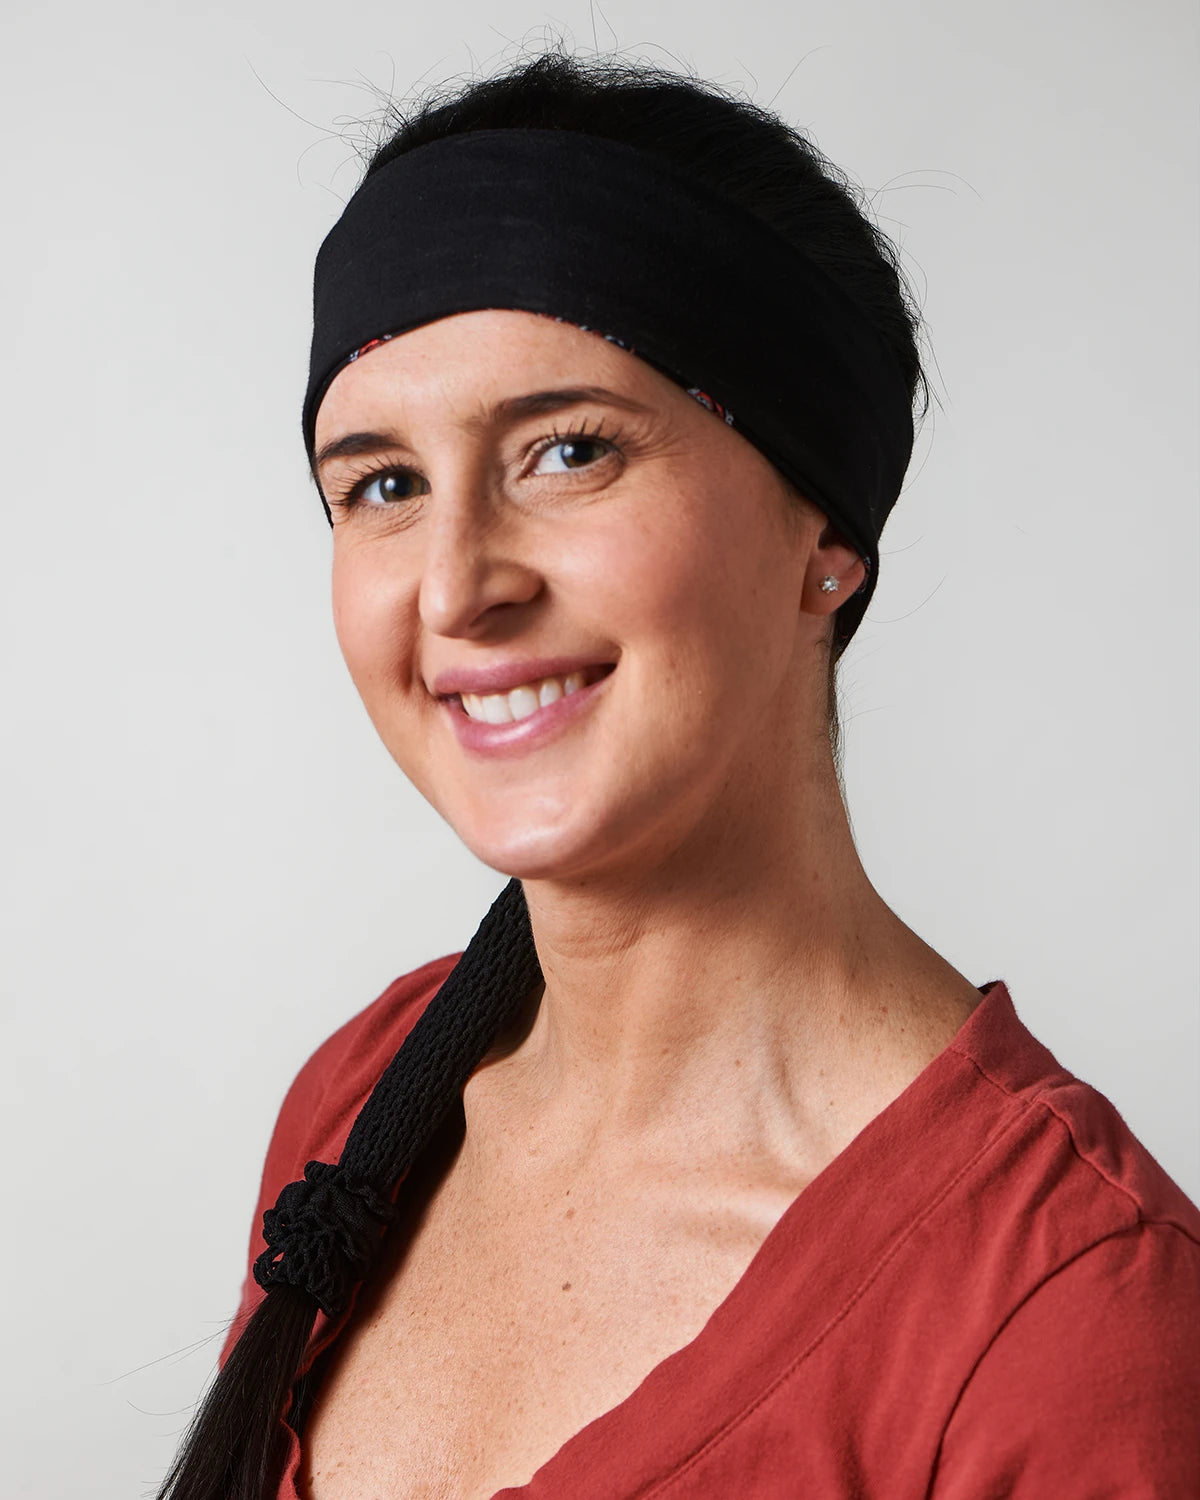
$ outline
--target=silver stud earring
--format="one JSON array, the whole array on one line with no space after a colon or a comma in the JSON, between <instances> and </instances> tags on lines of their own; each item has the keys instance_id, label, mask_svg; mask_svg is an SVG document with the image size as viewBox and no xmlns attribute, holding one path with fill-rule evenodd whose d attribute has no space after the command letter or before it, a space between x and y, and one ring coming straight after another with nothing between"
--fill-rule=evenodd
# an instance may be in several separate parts
<instances>
[{"instance_id":1,"label":"silver stud earring","mask_svg":"<svg viewBox=\"0 0 1200 1500\"><path fill-rule=\"evenodd\" d=\"M837 591L840 585L837 579L831 575L828 575L821 580L820 587L822 591L827 592Z\"/></svg>"}]
</instances>

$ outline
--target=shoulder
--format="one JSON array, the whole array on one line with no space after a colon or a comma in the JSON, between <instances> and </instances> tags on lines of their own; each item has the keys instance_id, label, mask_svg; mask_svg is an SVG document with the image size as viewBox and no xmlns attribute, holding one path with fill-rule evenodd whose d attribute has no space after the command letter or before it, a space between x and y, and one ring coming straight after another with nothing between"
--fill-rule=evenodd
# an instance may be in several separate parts
<instances>
[{"instance_id":1,"label":"shoulder","mask_svg":"<svg viewBox=\"0 0 1200 1500\"><path fill-rule=\"evenodd\" d=\"M972 1291L991 1288L986 1334L974 1351L942 1436L932 1497L945 1500L996 1494L1031 1500L1050 1494L1118 1494L1137 1497L1200 1492L1200 1433L1194 1424L1200 1389L1200 1211L1132 1131L1108 1097L1070 1073L1017 1019L1006 991L974 1030L966 1026L954 1049L971 1064L995 1114L984 1168L971 1193L987 1227L973 1257Z\"/></svg>"},{"instance_id":2,"label":"shoulder","mask_svg":"<svg viewBox=\"0 0 1200 1500\"><path fill-rule=\"evenodd\" d=\"M252 1275L253 1263L264 1246L262 1236L263 1212L274 1204L284 1186L302 1176L308 1160L336 1161L359 1110L393 1056L462 955L456 953L436 959L394 980L378 997L325 1040L302 1067L283 1099L266 1154L259 1193L251 1223L247 1262L238 1310L227 1333L221 1356L222 1363L262 1294Z\"/></svg>"},{"instance_id":3,"label":"shoulder","mask_svg":"<svg viewBox=\"0 0 1200 1500\"><path fill-rule=\"evenodd\" d=\"M1068 1261L1088 1245L1109 1234L1157 1224L1172 1227L1200 1248L1200 1211L1144 1145L1106 1095L1070 1072L1019 1020L1006 986L999 982L961 1030L951 1048L974 1071L978 1086L992 1101L983 1107L996 1133L987 1171L1009 1192L1009 1208L1024 1207L1046 1225L1051 1218L1068 1233L1047 1239L1048 1271Z\"/></svg>"}]
</instances>

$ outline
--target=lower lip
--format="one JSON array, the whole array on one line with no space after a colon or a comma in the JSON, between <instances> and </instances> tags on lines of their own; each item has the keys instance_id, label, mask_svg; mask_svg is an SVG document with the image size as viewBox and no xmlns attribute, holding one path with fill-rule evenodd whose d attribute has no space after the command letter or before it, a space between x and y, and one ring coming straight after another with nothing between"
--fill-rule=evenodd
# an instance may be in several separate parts
<instances>
[{"instance_id":1,"label":"lower lip","mask_svg":"<svg viewBox=\"0 0 1200 1500\"><path fill-rule=\"evenodd\" d=\"M525 719L510 723L492 724L469 717L459 700L443 700L442 706L462 747L472 753L497 757L516 756L541 747L562 733L588 711L614 674L614 669L595 682L540 708Z\"/></svg>"}]
</instances>

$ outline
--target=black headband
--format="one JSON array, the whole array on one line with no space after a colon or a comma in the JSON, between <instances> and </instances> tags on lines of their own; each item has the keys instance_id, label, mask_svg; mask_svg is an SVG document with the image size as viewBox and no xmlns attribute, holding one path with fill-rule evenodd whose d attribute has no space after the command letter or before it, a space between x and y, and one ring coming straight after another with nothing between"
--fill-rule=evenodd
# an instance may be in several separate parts
<instances>
[{"instance_id":1,"label":"black headband","mask_svg":"<svg viewBox=\"0 0 1200 1500\"><path fill-rule=\"evenodd\" d=\"M458 313L492 307L540 312L604 331L681 384L697 384L736 416L736 428L839 529L869 565L865 585L838 609L838 632L847 640L863 617L878 575L878 538L898 495L913 447L911 395L895 357L860 308L825 272L755 214L644 150L575 131L521 129L488 129L446 137L402 154L368 177L351 198L317 254L314 290L314 330L302 429L311 462L317 409L334 376L365 344Z\"/></svg>"}]
</instances>

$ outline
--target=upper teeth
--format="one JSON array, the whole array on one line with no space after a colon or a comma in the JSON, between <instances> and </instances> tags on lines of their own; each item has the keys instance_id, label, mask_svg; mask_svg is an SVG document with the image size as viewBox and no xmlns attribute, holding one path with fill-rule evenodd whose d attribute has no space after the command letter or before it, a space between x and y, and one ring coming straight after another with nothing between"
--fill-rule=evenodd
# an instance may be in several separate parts
<instances>
[{"instance_id":1,"label":"upper teeth","mask_svg":"<svg viewBox=\"0 0 1200 1500\"><path fill-rule=\"evenodd\" d=\"M584 672L576 671L562 677L551 677L520 686L506 693L485 695L462 693L461 698L464 710L471 718L491 723L515 722L530 716L540 708L577 691L585 685Z\"/></svg>"}]
</instances>

